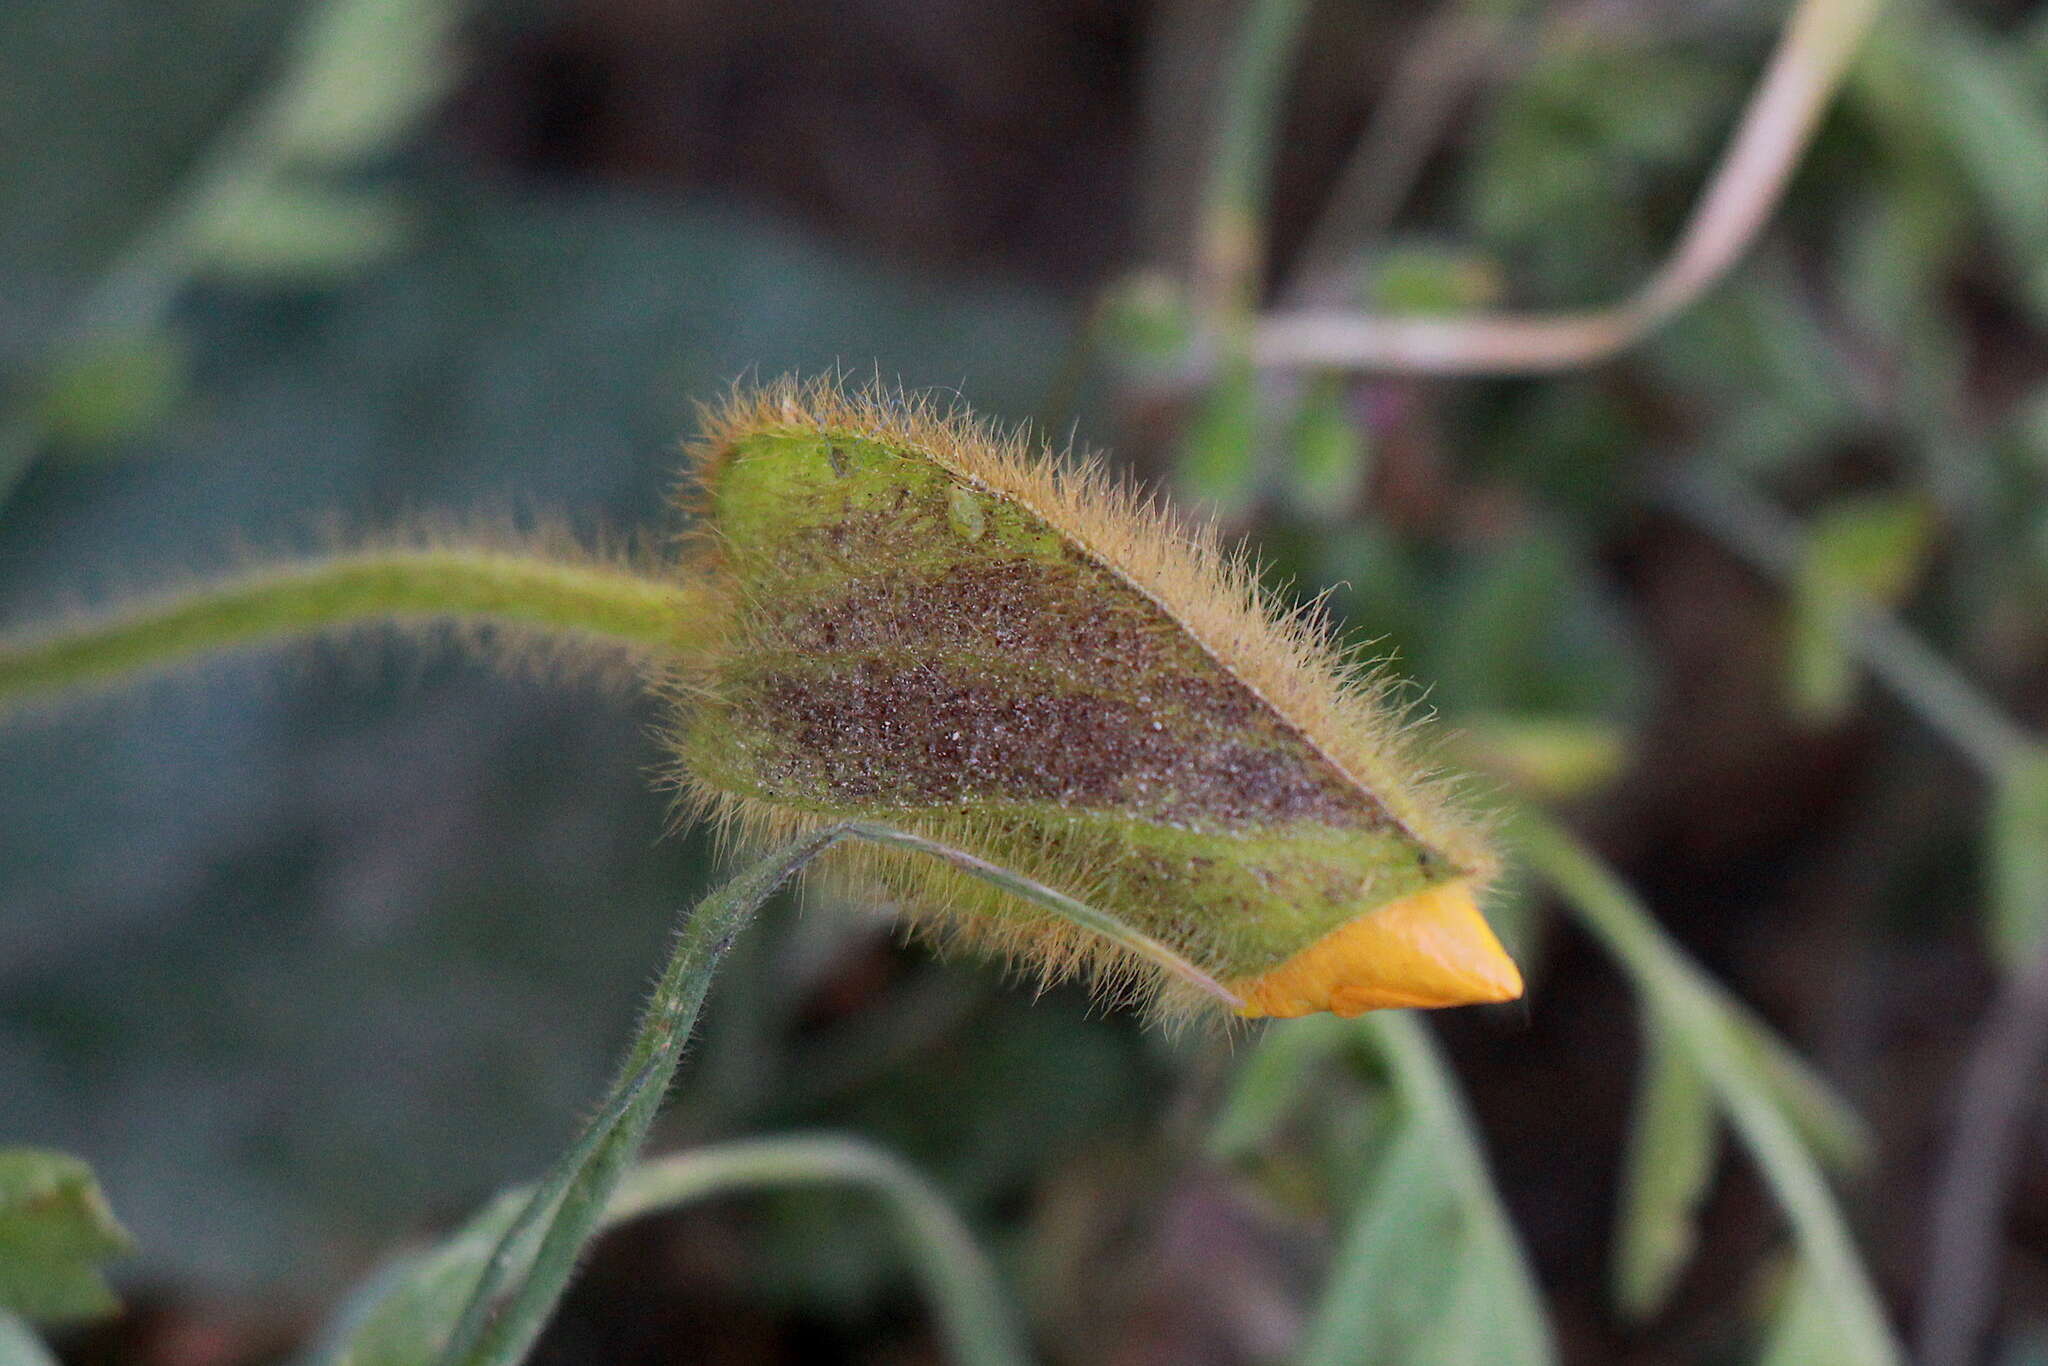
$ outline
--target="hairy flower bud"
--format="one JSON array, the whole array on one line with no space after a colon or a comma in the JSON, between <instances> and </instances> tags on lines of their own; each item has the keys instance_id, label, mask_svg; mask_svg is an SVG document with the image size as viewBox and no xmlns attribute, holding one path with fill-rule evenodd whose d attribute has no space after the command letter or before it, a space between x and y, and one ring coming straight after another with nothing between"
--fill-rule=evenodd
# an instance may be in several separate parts
<instances>
[{"instance_id":1,"label":"hairy flower bud","mask_svg":"<svg viewBox=\"0 0 2048 1366\"><path fill-rule=\"evenodd\" d=\"M1091 466L1077 468L917 400L788 383L736 398L711 418L696 463L697 559L717 598L717 643L671 679L680 775L695 800L747 835L781 834L844 818L877 819L966 850L1087 902L1160 941L1240 996L1247 1017L1497 1001L1518 997L1522 980L1476 908L1493 863L1480 832L1416 771L1382 687L1348 668L1313 614L1280 612L1257 587L1251 568ZM1085 970L1114 989L1165 985L1121 948L930 860L872 847L855 855L927 927L1017 956L1051 974Z\"/></svg>"}]
</instances>

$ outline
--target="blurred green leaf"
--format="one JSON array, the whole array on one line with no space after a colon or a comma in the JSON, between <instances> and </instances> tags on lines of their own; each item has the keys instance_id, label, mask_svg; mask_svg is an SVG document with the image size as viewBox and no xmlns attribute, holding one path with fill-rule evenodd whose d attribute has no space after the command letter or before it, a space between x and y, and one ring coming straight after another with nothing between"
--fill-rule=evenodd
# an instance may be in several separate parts
<instances>
[{"instance_id":1,"label":"blurred green leaf","mask_svg":"<svg viewBox=\"0 0 2048 1366\"><path fill-rule=\"evenodd\" d=\"M2048 110L2011 48L1993 43L1967 16L1946 7L1928 6L1915 57L1927 83L1927 110L1942 130L2022 274L2030 303L2039 315L2048 316L2048 180Z\"/></svg>"},{"instance_id":2,"label":"blurred green leaf","mask_svg":"<svg viewBox=\"0 0 2048 1366\"><path fill-rule=\"evenodd\" d=\"M1372 260L1365 284L1365 304L1372 311L1389 314L1456 314L1498 305L1506 293L1506 283L1500 265L1492 258L1470 252L1413 243L1380 253Z\"/></svg>"},{"instance_id":3,"label":"blurred green leaf","mask_svg":"<svg viewBox=\"0 0 2048 1366\"><path fill-rule=\"evenodd\" d=\"M1220 1161L1237 1161L1248 1157L1274 1137L1314 1076L1315 1069L1346 1046L1350 1030L1333 1015L1321 1014L1266 1029L1255 1048L1239 1062L1225 1100L1211 1124L1207 1145L1210 1155Z\"/></svg>"},{"instance_id":4,"label":"blurred green leaf","mask_svg":"<svg viewBox=\"0 0 2048 1366\"><path fill-rule=\"evenodd\" d=\"M808 1136L799 1138L750 1140L676 1155L638 1165L625 1174L604 1213L601 1228L699 1201L767 1189L825 1186L854 1187L881 1198L960 1363L1007 1366L1022 1360L1011 1319L990 1267L957 1217L914 1170L878 1148L846 1136ZM464 1227L431 1250L392 1262L355 1290L303 1359L306 1366L424 1366L435 1359L504 1234L530 1194L523 1188L504 1192Z\"/></svg>"},{"instance_id":5,"label":"blurred green leaf","mask_svg":"<svg viewBox=\"0 0 2048 1366\"><path fill-rule=\"evenodd\" d=\"M1901 599L1918 576L1932 528L1924 505L1912 496L1880 494L1846 497L1833 502L1812 519L1803 555L1791 584L1788 680L1795 712L1814 723L1837 721L1849 708L1860 671L1844 639L1841 616L1861 601L1888 607Z\"/></svg>"},{"instance_id":6,"label":"blurred green leaf","mask_svg":"<svg viewBox=\"0 0 2048 1366\"><path fill-rule=\"evenodd\" d=\"M1547 521L1533 520L1508 537L1480 544L1455 561L1431 617L1421 627L1412 669L1432 682L1433 696L1457 714L1624 717L1637 706L1644 692L1645 664L1628 621L1617 612L1610 593L1582 545Z\"/></svg>"},{"instance_id":7,"label":"blurred green leaf","mask_svg":"<svg viewBox=\"0 0 2048 1366\"><path fill-rule=\"evenodd\" d=\"M1638 205L1649 182L1677 172L1699 159L1742 88L1733 64L1702 60L1697 54L1653 50L1589 27L1566 26L1552 31L1564 36L1527 55L1513 84L1496 100L1468 166L1466 192L1472 222L1488 244L1518 253L1518 274L1546 286L1543 295L1580 303L1610 296L1650 255Z\"/></svg>"},{"instance_id":8,"label":"blurred green leaf","mask_svg":"<svg viewBox=\"0 0 2048 1366\"><path fill-rule=\"evenodd\" d=\"M269 131L290 163L353 166L387 148L444 94L459 72L446 46L465 5L459 0L319 0L295 44L295 62L288 72Z\"/></svg>"},{"instance_id":9,"label":"blurred green leaf","mask_svg":"<svg viewBox=\"0 0 2048 1366\"><path fill-rule=\"evenodd\" d=\"M16 1315L0 1309L0 1366L59 1366L58 1360L29 1326Z\"/></svg>"},{"instance_id":10,"label":"blurred green leaf","mask_svg":"<svg viewBox=\"0 0 2048 1366\"><path fill-rule=\"evenodd\" d=\"M1611 722L1590 718L1488 715L1461 718L1457 747L1461 760L1504 778L1535 798L1554 800L1579 796L1614 779L1628 758L1626 735Z\"/></svg>"},{"instance_id":11,"label":"blurred green leaf","mask_svg":"<svg viewBox=\"0 0 2048 1366\"><path fill-rule=\"evenodd\" d=\"M1792 1049L1787 1041L1740 1003L1729 999L1725 1006L1732 1043L1746 1055L1748 1066L1768 1089L1787 1120L1824 1166L1839 1174L1852 1175L1867 1167L1874 1142L1869 1125L1806 1059Z\"/></svg>"},{"instance_id":12,"label":"blurred green leaf","mask_svg":"<svg viewBox=\"0 0 2048 1366\"><path fill-rule=\"evenodd\" d=\"M1287 487L1293 505L1308 516L1330 522L1345 517L1357 503L1371 475L1371 448L1369 435L1349 407L1350 382L1334 374L1309 378L1296 413L1288 444L1291 457Z\"/></svg>"},{"instance_id":13,"label":"blurred green leaf","mask_svg":"<svg viewBox=\"0 0 2048 1366\"><path fill-rule=\"evenodd\" d=\"M210 269L221 274L271 283L324 282L344 277L395 254L405 244L414 221L410 208L392 195L381 191L334 188L302 180L269 185L253 196L228 202L205 230L204 250Z\"/></svg>"},{"instance_id":14,"label":"blurred green leaf","mask_svg":"<svg viewBox=\"0 0 2048 1366\"><path fill-rule=\"evenodd\" d=\"M1653 1024L1646 1030L1644 1059L1626 1156L1614 1259L1614 1292L1618 1307L1630 1320L1646 1320L1661 1309L1692 1255L1697 1241L1697 1211L1711 1178L1719 1131L1712 1095L1696 1065L1660 1025Z\"/></svg>"},{"instance_id":15,"label":"blurred green leaf","mask_svg":"<svg viewBox=\"0 0 2048 1366\"><path fill-rule=\"evenodd\" d=\"M1894 1366L1904 1358L1807 1137L1800 1113L1787 1104L1788 1083L1800 1070L1777 1064L1770 1049L1759 1047L1754 1022L1671 941L1633 892L1569 831L1531 808L1515 811L1510 837L1525 859L1563 896L1586 926L1622 964L1659 1027L1685 1052L1711 1089L1732 1130L1756 1162L1790 1221L1844 1359L1865 1366Z\"/></svg>"},{"instance_id":16,"label":"blurred green leaf","mask_svg":"<svg viewBox=\"0 0 2048 1366\"><path fill-rule=\"evenodd\" d=\"M96 1317L117 1311L118 1304L100 1272L101 1264L128 1254L132 1243L113 1216L87 1164L66 1154L31 1148L0 1149L0 1308L35 1321Z\"/></svg>"},{"instance_id":17,"label":"blurred green leaf","mask_svg":"<svg viewBox=\"0 0 2048 1366\"><path fill-rule=\"evenodd\" d=\"M1401 1119L1367 1174L1368 1186L1352 1213L1298 1359L1300 1366L1364 1366L1413 1362L1442 1366L1534 1366L1554 1360L1554 1347L1540 1297L1491 1181L1477 1138L1446 1064L1424 1025L1409 1012L1372 1012L1347 1028L1388 1066L1401 1107Z\"/></svg>"},{"instance_id":18,"label":"blurred green leaf","mask_svg":"<svg viewBox=\"0 0 2048 1366\"><path fill-rule=\"evenodd\" d=\"M1732 469L1757 470L1778 467L1826 446L1859 420L1854 379L1846 370L1837 345L1816 315L1795 262L1764 247L1753 260L1650 342L1650 353L1663 374L1704 401L1715 423L1702 442L1701 460Z\"/></svg>"},{"instance_id":19,"label":"blurred green leaf","mask_svg":"<svg viewBox=\"0 0 2048 1366\"><path fill-rule=\"evenodd\" d=\"M1141 374L1156 375L1170 372L1185 363L1193 335L1193 314L1183 285L1163 273L1148 271L1128 275L1107 289L1099 306L1103 345L1112 356Z\"/></svg>"},{"instance_id":20,"label":"blurred green leaf","mask_svg":"<svg viewBox=\"0 0 2048 1366\"><path fill-rule=\"evenodd\" d=\"M1181 454L1176 467L1183 493L1219 516L1228 517L1248 510L1258 493L1257 449L1258 380L1249 362L1236 358L1224 364L1198 402L1183 439Z\"/></svg>"},{"instance_id":21,"label":"blurred green leaf","mask_svg":"<svg viewBox=\"0 0 2048 1366\"><path fill-rule=\"evenodd\" d=\"M80 447L99 446L146 433L167 417L186 393L190 369L187 349L177 337L159 329L139 333L94 337L59 353L47 367L33 406L36 421L53 440Z\"/></svg>"},{"instance_id":22,"label":"blurred green leaf","mask_svg":"<svg viewBox=\"0 0 2048 1366\"><path fill-rule=\"evenodd\" d=\"M1783 1268L1782 1281L1766 1338L1758 1360L1758 1366L1853 1366L1857 1359L1850 1351L1828 1311L1828 1307L1806 1265L1795 1260Z\"/></svg>"},{"instance_id":23,"label":"blurred green leaf","mask_svg":"<svg viewBox=\"0 0 2048 1366\"><path fill-rule=\"evenodd\" d=\"M1988 828L1988 855L1991 877L1990 935L1993 948L2004 964L2012 967L2030 960L2040 949L2044 935L2048 935L2048 750L2037 749L2002 771L1995 786Z\"/></svg>"}]
</instances>

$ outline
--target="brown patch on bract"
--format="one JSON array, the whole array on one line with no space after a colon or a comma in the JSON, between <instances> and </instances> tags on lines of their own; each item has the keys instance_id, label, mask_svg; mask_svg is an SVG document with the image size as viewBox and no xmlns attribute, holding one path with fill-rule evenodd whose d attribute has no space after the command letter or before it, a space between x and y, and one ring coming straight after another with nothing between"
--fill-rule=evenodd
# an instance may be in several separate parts
<instances>
[{"instance_id":1,"label":"brown patch on bract","mask_svg":"<svg viewBox=\"0 0 2048 1366\"><path fill-rule=\"evenodd\" d=\"M1185 687L1174 722L1148 730L1145 711L1123 698L1081 690L1053 693L1001 677L919 662L889 668L870 658L847 672L814 673L798 667L753 680L746 692L763 714L748 718L762 730L790 738L786 753L758 758L763 789L824 791L852 805L941 806L981 799L1055 802L1192 827L1242 827L1299 820L1369 829L1377 813L1291 757L1226 737L1242 723L1232 713L1238 699L1217 688L1202 696ZM871 762L878 750L894 757L886 773Z\"/></svg>"},{"instance_id":2,"label":"brown patch on bract","mask_svg":"<svg viewBox=\"0 0 2048 1366\"><path fill-rule=\"evenodd\" d=\"M1426 770L1384 672L1361 666L1335 643L1319 606L1286 607L1263 588L1248 552L1222 548L1214 526L1190 527L1159 501L1109 473L1095 456L1066 466L1022 430L1004 432L963 410L942 412L925 396L846 390L830 379L784 379L757 390L736 389L722 407L703 409L704 432L691 449L693 467L682 497L696 507L738 441L757 432L835 433L916 449L959 477L1017 502L1173 617L1202 648L1419 839L1477 875L1490 876L1496 868L1479 823L1450 800L1449 781Z\"/></svg>"}]
</instances>

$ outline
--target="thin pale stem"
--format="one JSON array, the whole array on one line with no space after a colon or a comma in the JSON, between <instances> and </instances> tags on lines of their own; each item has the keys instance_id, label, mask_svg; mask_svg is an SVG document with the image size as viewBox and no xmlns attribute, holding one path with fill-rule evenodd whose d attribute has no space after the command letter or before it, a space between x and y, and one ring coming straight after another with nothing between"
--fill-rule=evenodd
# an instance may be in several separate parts
<instances>
[{"instance_id":1,"label":"thin pale stem","mask_svg":"<svg viewBox=\"0 0 2048 1366\"><path fill-rule=\"evenodd\" d=\"M656 1161L635 1169L617 1191L604 1216L607 1225L685 1203L749 1188L809 1185L854 1185L872 1192L892 1215L954 1359L969 1366L1018 1366L1029 1359L1011 1312L999 1292L994 1268L957 1215L911 1166L856 1138L824 1135L744 1141Z\"/></svg>"},{"instance_id":2,"label":"thin pale stem","mask_svg":"<svg viewBox=\"0 0 2048 1366\"><path fill-rule=\"evenodd\" d=\"M1121 945L1234 1011L1243 1007L1245 1000L1164 943L1107 913L1087 905L1063 893L960 850L889 827L855 821L848 828L851 835L871 842L905 849L935 857L1019 897L1038 904L1074 924Z\"/></svg>"},{"instance_id":3,"label":"thin pale stem","mask_svg":"<svg viewBox=\"0 0 2048 1366\"><path fill-rule=\"evenodd\" d=\"M588 637L650 656L688 649L711 621L703 588L603 564L566 562L479 546L361 552L277 568L149 601L37 635L0 639L0 713L19 703L99 688L204 655L378 621L470 620Z\"/></svg>"},{"instance_id":4,"label":"thin pale stem","mask_svg":"<svg viewBox=\"0 0 2048 1366\"><path fill-rule=\"evenodd\" d=\"M1195 284L1197 307L1216 320L1245 315L1256 306L1274 147L1279 131L1286 76L1304 28L1308 10L1307 0L1249 0L1226 76L1217 134L1202 202Z\"/></svg>"},{"instance_id":5,"label":"thin pale stem","mask_svg":"<svg viewBox=\"0 0 2048 1366\"><path fill-rule=\"evenodd\" d=\"M1548 314L1493 313L1451 318L1380 317L1342 310L1304 310L1262 318L1253 337L1252 356L1260 367L1345 369L1467 374L1534 373L1573 368L1598 361L1632 344L1695 301L1741 257L1772 212L1879 9L1878 0L1800 0L1723 156L1678 242L1660 269L1629 299L1604 309Z\"/></svg>"},{"instance_id":6,"label":"thin pale stem","mask_svg":"<svg viewBox=\"0 0 2048 1366\"><path fill-rule=\"evenodd\" d=\"M1295 260L1280 302L1288 309L1347 303L1355 283L1343 269L1364 244L1377 241L1389 228L1457 114L1496 63L1516 24L1509 7L1470 0L1451 0L1426 22L1401 58L1384 91L1376 99L1366 125Z\"/></svg>"}]
</instances>

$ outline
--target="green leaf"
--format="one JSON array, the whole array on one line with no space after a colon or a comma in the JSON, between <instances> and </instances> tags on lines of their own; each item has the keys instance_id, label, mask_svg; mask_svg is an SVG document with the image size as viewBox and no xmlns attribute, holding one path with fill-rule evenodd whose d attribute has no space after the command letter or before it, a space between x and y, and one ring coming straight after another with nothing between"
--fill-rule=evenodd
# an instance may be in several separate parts
<instances>
[{"instance_id":1,"label":"green leaf","mask_svg":"<svg viewBox=\"0 0 2048 1366\"><path fill-rule=\"evenodd\" d=\"M2048 751L2037 751L2004 768L1995 787L1988 828L1991 891L1989 932L1994 949L2005 964L2016 965L2033 957L2048 930Z\"/></svg>"},{"instance_id":2,"label":"green leaf","mask_svg":"<svg viewBox=\"0 0 2048 1366\"><path fill-rule=\"evenodd\" d=\"M1147 271L1130 275L1107 288L1098 307L1103 345L1121 363L1142 375L1164 375L1185 364L1194 333L1193 316L1183 285L1163 273Z\"/></svg>"},{"instance_id":3,"label":"green leaf","mask_svg":"<svg viewBox=\"0 0 2048 1366\"><path fill-rule=\"evenodd\" d=\"M1846 1350L1843 1338L1832 1319L1825 1297L1821 1294L1807 1265L1796 1261L1786 1268L1758 1366L1852 1366L1856 1358Z\"/></svg>"},{"instance_id":4,"label":"green leaf","mask_svg":"<svg viewBox=\"0 0 2048 1366\"><path fill-rule=\"evenodd\" d=\"M1449 1071L1425 1026L1407 1012L1382 1011L1345 1026L1389 1066L1404 1115L1369 1174L1370 1185L1353 1212L1299 1358L1300 1366L1357 1366L1361 1363L1429 1362L1433 1366L1540 1366L1556 1359L1551 1333L1529 1268L1490 1179L1479 1143Z\"/></svg>"},{"instance_id":5,"label":"green leaf","mask_svg":"<svg viewBox=\"0 0 2048 1366\"><path fill-rule=\"evenodd\" d=\"M1803 558L1793 577L1789 677L1794 711L1817 724L1836 720L1847 713L1859 672L1843 641L1840 618L1858 602L1890 604L1901 598L1917 576L1931 532L1926 509L1911 496L1865 495L1837 500L1813 519Z\"/></svg>"},{"instance_id":6,"label":"green leaf","mask_svg":"<svg viewBox=\"0 0 2048 1366\"><path fill-rule=\"evenodd\" d=\"M1579 796L1614 779L1627 760L1626 735L1617 725L1601 719L1561 715L1529 716L1481 715L1462 724L1457 746L1461 759L1506 779L1532 795L1550 800Z\"/></svg>"},{"instance_id":7,"label":"green leaf","mask_svg":"<svg viewBox=\"0 0 2048 1366\"><path fill-rule=\"evenodd\" d=\"M1734 1134L1754 1160L1789 1221L1845 1359L1866 1366L1895 1366L1904 1358L1801 1122L1813 1120L1786 1103L1806 1079L1757 1044L1755 1024L1665 934L1633 892L1566 829L1526 807L1514 814L1510 838L1531 866L1562 895L1584 924L1622 964L1649 1013L1687 1055L1711 1089Z\"/></svg>"},{"instance_id":8,"label":"green leaf","mask_svg":"<svg viewBox=\"0 0 2048 1366\"><path fill-rule=\"evenodd\" d=\"M1312 1079L1315 1068L1344 1047L1351 1031L1335 1015L1317 1014L1265 1031L1257 1047L1239 1064L1228 1094L1211 1126L1207 1146L1211 1157L1224 1162L1243 1160L1272 1139Z\"/></svg>"},{"instance_id":9,"label":"green leaf","mask_svg":"<svg viewBox=\"0 0 2048 1366\"><path fill-rule=\"evenodd\" d=\"M173 410L186 391L189 367L187 352L175 336L157 329L138 333L93 337L59 353L46 368L34 405L35 420L53 440L80 446L97 446L146 433Z\"/></svg>"},{"instance_id":10,"label":"green leaf","mask_svg":"<svg viewBox=\"0 0 2048 1366\"><path fill-rule=\"evenodd\" d=\"M1370 436L1347 408L1348 384L1339 377L1325 375L1310 379L1297 412L1288 445L1291 456L1288 490L1294 504L1306 514L1330 521L1345 517L1355 506L1371 473Z\"/></svg>"},{"instance_id":11,"label":"green leaf","mask_svg":"<svg viewBox=\"0 0 2048 1366\"><path fill-rule=\"evenodd\" d=\"M1995 43L1972 22L1943 8L1930 8L1924 40L1916 46L1916 61L1927 82L1927 107L1966 173L1994 226L2029 282L2029 296L2037 312L2048 309L2048 221L2040 207L2048 201L2048 113L2010 46Z\"/></svg>"},{"instance_id":12,"label":"green leaf","mask_svg":"<svg viewBox=\"0 0 2048 1366\"><path fill-rule=\"evenodd\" d=\"M1695 1249L1697 1238L1696 1214L1711 1178L1719 1128L1711 1093L1698 1069L1663 1028L1654 1027L1647 1033L1643 1072L1630 1135L1619 1215L1614 1270L1616 1303L1626 1316L1640 1322L1660 1310Z\"/></svg>"},{"instance_id":13,"label":"green leaf","mask_svg":"<svg viewBox=\"0 0 2048 1366\"><path fill-rule=\"evenodd\" d=\"M1720 997L1732 1038L1746 1056L1746 1064L1767 1089L1789 1123L1822 1163L1838 1173L1852 1174L1866 1167L1874 1141L1868 1124L1803 1057L1794 1052L1785 1040L1736 1001Z\"/></svg>"},{"instance_id":14,"label":"green leaf","mask_svg":"<svg viewBox=\"0 0 2048 1366\"><path fill-rule=\"evenodd\" d=\"M265 186L254 195L226 200L204 231L208 265L217 273L265 282L319 282L339 279L397 253L409 234L413 217L405 205L387 193L334 188L309 182L285 182Z\"/></svg>"},{"instance_id":15,"label":"green leaf","mask_svg":"<svg viewBox=\"0 0 2048 1366\"><path fill-rule=\"evenodd\" d=\"M1373 311L1394 315L1447 315L1464 314L1498 306L1506 291L1500 266L1492 257L1425 245L1409 245L1390 250L1373 261L1365 288L1367 306Z\"/></svg>"},{"instance_id":16,"label":"green leaf","mask_svg":"<svg viewBox=\"0 0 2048 1366\"><path fill-rule=\"evenodd\" d=\"M351 166L381 151L403 134L446 90L458 71L445 48L462 6L453 0L325 0L297 41L297 58L282 93L272 130L287 158L303 163Z\"/></svg>"},{"instance_id":17,"label":"green leaf","mask_svg":"<svg viewBox=\"0 0 2048 1366\"><path fill-rule=\"evenodd\" d=\"M0 1308L36 1321L95 1317L115 1312L119 1305L99 1272L101 1264L131 1252L130 1238L115 1220L87 1164L65 1154L30 1148L0 1149Z\"/></svg>"},{"instance_id":18,"label":"green leaf","mask_svg":"<svg viewBox=\"0 0 2048 1366\"><path fill-rule=\"evenodd\" d=\"M1200 400L1184 438L1177 469L1184 494L1222 516L1238 514L1249 508L1259 492L1256 453L1258 399L1258 379L1248 363L1234 361L1225 364Z\"/></svg>"}]
</instances>

